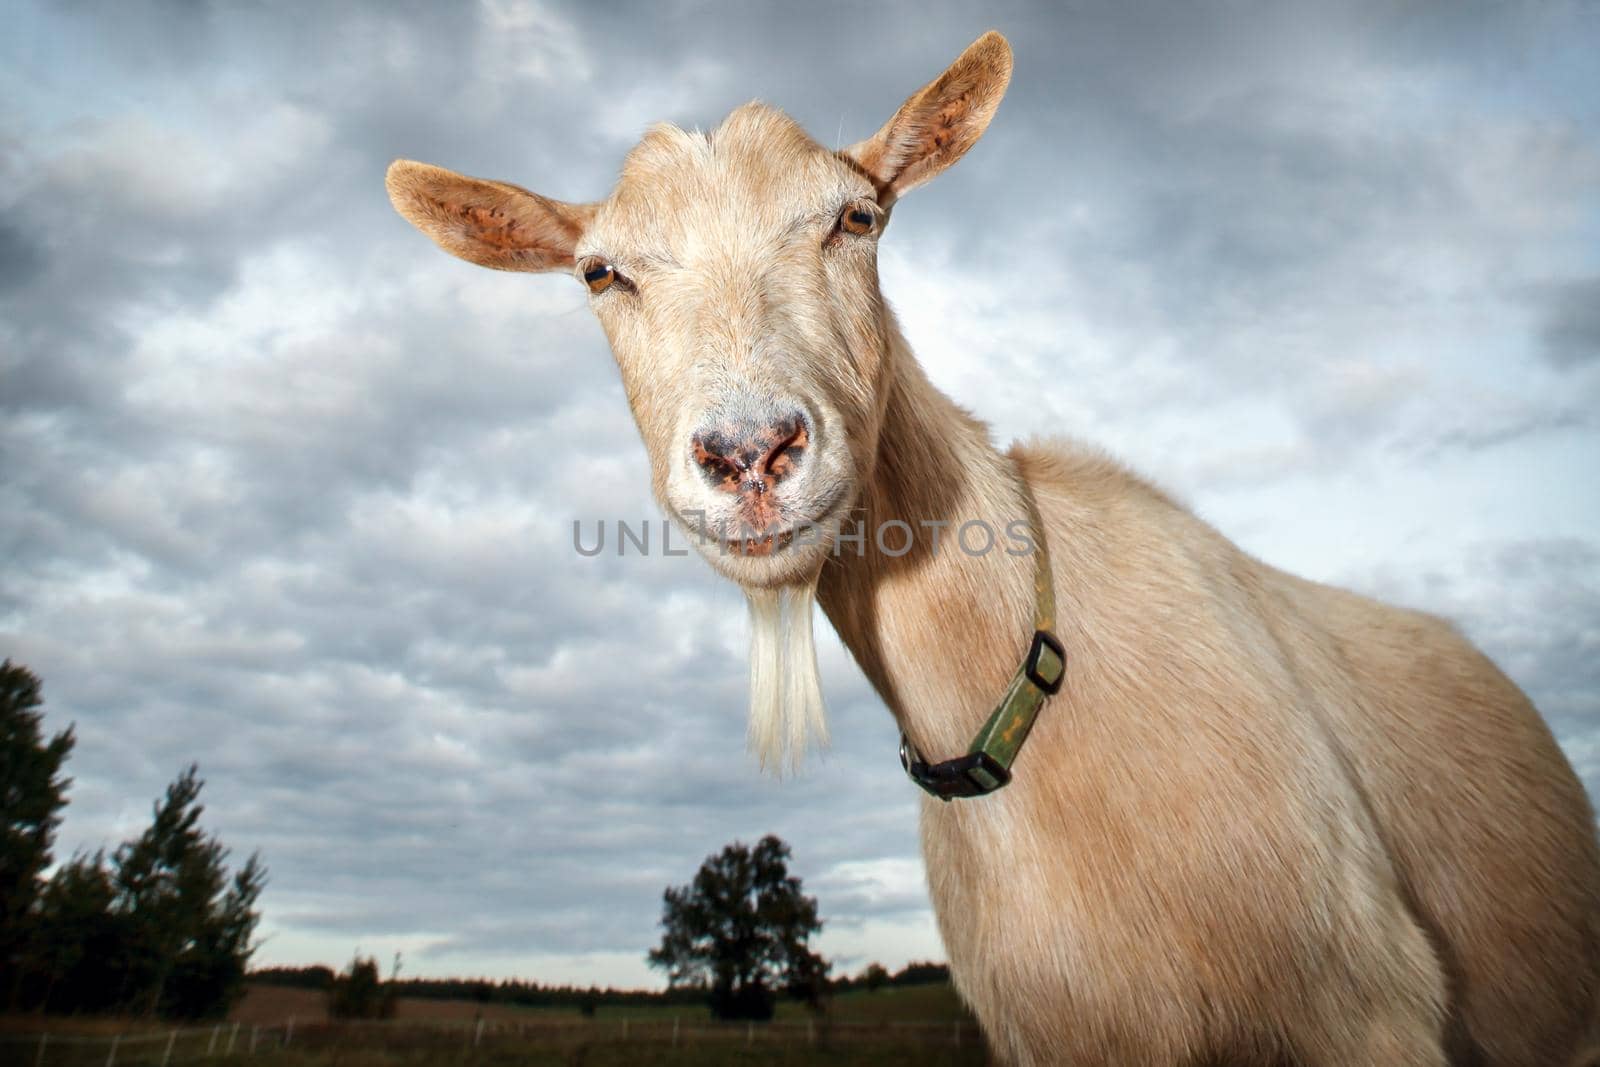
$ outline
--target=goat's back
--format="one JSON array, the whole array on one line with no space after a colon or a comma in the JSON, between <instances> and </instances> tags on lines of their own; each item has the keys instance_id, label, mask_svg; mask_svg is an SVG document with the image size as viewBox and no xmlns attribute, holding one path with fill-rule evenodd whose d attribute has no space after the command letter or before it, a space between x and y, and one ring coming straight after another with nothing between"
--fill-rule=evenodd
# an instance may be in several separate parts
<instances>
[{"instance_id":1,"label":"goat's back","mask_svg":"<svg viewBox=\"0 0 1600 1067\"><path fill-rule=\"evenodd\" d=\"M1547 726L1521 691L1446 622L1261 567L1268 599L1282 606L1278 637L1297 669L1323 696L1317 702L1409 896L1408 905L1439 955L1450 991L1450 1042L1461 1048L1476 1044L1491 1064L1561 1064L1594 1018L1600 991L1600 855L1590 801Z\"/></svg>"}]
</instances>

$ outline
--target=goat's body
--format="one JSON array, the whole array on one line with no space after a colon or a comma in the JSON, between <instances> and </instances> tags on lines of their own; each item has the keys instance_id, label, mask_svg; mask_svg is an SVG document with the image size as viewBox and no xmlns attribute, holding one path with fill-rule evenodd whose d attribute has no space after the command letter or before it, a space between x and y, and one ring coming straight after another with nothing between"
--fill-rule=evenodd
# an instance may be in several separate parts
<instances>
[{"instance_id":1,"label":"goat's body","mask_svg":"<svg viewBox=\"0 0 1600 1067\"><path fill-rule=\"evenodd\" d=\"M982 134L1010 78L1010 47L990 32L915 95L872 137L837 152L822 148L779 111L748 104L704 136L658 126L631 153L606 201L577 205L402 160L387 180L397 209L452 254L501 270L572 270L588 285L651 459L655 491L672 515L723 531L706 559L745 588L752 602L752 736L769 764L796 750L820 710L809 639L811 589L919 752L938 760L964 751L1024 653L1032 628L1034 559L967 535L973 522L1001 531L1028 515L1018 473L1033 487L1051 547L1067 676L1020 755L1010 787L975 801L924 804L923 836L931 892L956 981L1001 1057L1020 1066L1568 1067L1600 1014L1600 847L1584 790L1532 706L1505 677L1443 622L1290 577L1249 558L1189 512L1113 464L1062 445L997 453L983 428L932 387L909 351L879 293L875 242L897 198L955 162ZM902 553L876 540L891 522L916 536Z\"/></svg>"},{"instance_id":2,"label":"goat's body","mask_svg":"<svg viewBox=\"0 0 1600 1067\"><path fill-rule=\"evenodd\" d=\"M1445 622L1289 576L1249 557L1181 506L1104 459L1052 443L1015 451L1016 466L986 445L980 430L913 371L890 397L884 440L920 444L879 459L896 484L878 483L865 505L870 523L906 513L962 520L1017 513L1004 487L1020 467L1037 497L1054 558L1059 632L1069 653L1067 682L1037 723L1006 790L974 802L926 802L922 834L931 891L957 984L1003 1058L1016 1064L1363 1064L1543 1067L1568 1064L1593 1021L1600 984L1600 857L1587 797L1548 730L1519 690ZM823 578L823 604L920 749L935 759L961 752L1027 645L1027 566L955 552L900 561L845 560Z\"/></svg>"}]
</instances>

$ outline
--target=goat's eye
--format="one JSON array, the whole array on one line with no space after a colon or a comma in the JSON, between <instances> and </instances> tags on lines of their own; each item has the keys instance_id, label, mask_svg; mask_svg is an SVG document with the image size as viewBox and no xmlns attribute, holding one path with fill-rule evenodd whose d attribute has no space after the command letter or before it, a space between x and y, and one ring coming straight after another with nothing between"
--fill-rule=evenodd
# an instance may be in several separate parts
<instances>
[{"instance_id":1,"label":"goat's eye","mask_svg":"<svg viewBox=\"0 0 1600 1067\"><path fill-rule=\"evenodd\" d=\"M609 264L597 263L589 266L582 272L582 277L591 292L595 294L603 292L611 286L618 278L617 271Z\"/></svg>"},{"instance_id":2,"label":"goat's eye","mask_svg":"<svg viewBox=\"0 0 1600 1067\"><path fill-rule=\"evenodd\" d=\"M847 206L841 216L839 224L840 228L849 233L857 235L865 235L872 232L876 224L876 217L874 213L858 202Z\"/></svg>"}]
</instances>

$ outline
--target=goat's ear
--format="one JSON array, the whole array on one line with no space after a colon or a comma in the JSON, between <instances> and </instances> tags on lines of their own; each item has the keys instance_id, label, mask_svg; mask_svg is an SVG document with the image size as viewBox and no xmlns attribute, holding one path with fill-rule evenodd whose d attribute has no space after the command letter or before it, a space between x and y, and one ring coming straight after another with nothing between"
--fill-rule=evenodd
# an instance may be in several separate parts
<instances>
[{"instance_id":1,"label":"goat's ear","mask_svg":"<svg viewBox=\"0 0 1600 1067\"><path fill-rule=\"evenodd\" d=\"M385 186L397 211L445 250L470 262L495 269L515 271L551 271L572 267L576 243L592 220L596 207L592 204L571 204L548 199L511 184L468 177L442 168L406 160L396 160L388 169Z\"/></svg>"},{"instance_id":2,"label":"goat's ear","mask_svg":"<svg viewBox=\"0 0 1600 1067\"><path fill-rule=\"evenodd\" d=\"M886 206L900 195L940 173L966 153L986 129L1006 90L1012 70L1012 52L1007 41L1000 33L990 30L968 47L945 72L908 99L898 112L872 137L842 151L857 163L877 185L880 201Z\"/></svg>"}]
</instances>

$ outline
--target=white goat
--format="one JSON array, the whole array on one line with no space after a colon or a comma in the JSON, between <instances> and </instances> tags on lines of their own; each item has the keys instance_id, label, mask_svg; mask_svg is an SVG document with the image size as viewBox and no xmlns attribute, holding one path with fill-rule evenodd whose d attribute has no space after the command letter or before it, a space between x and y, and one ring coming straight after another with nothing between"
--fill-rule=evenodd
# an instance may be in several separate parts
<instances>
[{"instance_id":1,"label":"white goat","mask_svg":"<svg viewBox=\"0 0 1600 1067\"><path fill-rule=\"evenodd\" d=\"M705 135L659 125L631 151L609 199L576 205L401 160L387 182L398 211L451 253L492 268L575 273L590 289L650 457L657 497L684 524L714 534L706 558L748 591L754 620L752 733L763 759L775 765L822 725L810 631L814 596L904 729L909 759L930 790L967 794L992 789L1016 758L1009 787L947 803L925 798L922 829L930 889L956 982L1001 1059L1016 1064L1550 1067L1592 1061L1600 995L1600 853L1590 802L1543 721L1518 689L1444 622L1290 576L1249 557L1173 500L1104 458L1055 441L996 451L985 430L925 378L879 292L875 246L896 198L951 165L975 143L997 108L1012 71L1009 45L987 33L868 139L838 152L819 145L778 110L752 103ZM1051 555L959 551L953 535L971 521L1047 544ZM842 544L856 519L919 533L904 554ZM1033 630L1049 629L1052 594L1066 663L1060 691L1017 750L1061 665ZM1012 698L962 763L927 768L919 759L966 753L1004 690ZM1017 680L1031 648L1042 679ZM942 552L923 534L945 530Z\"/></svg>"}]
</instances>

